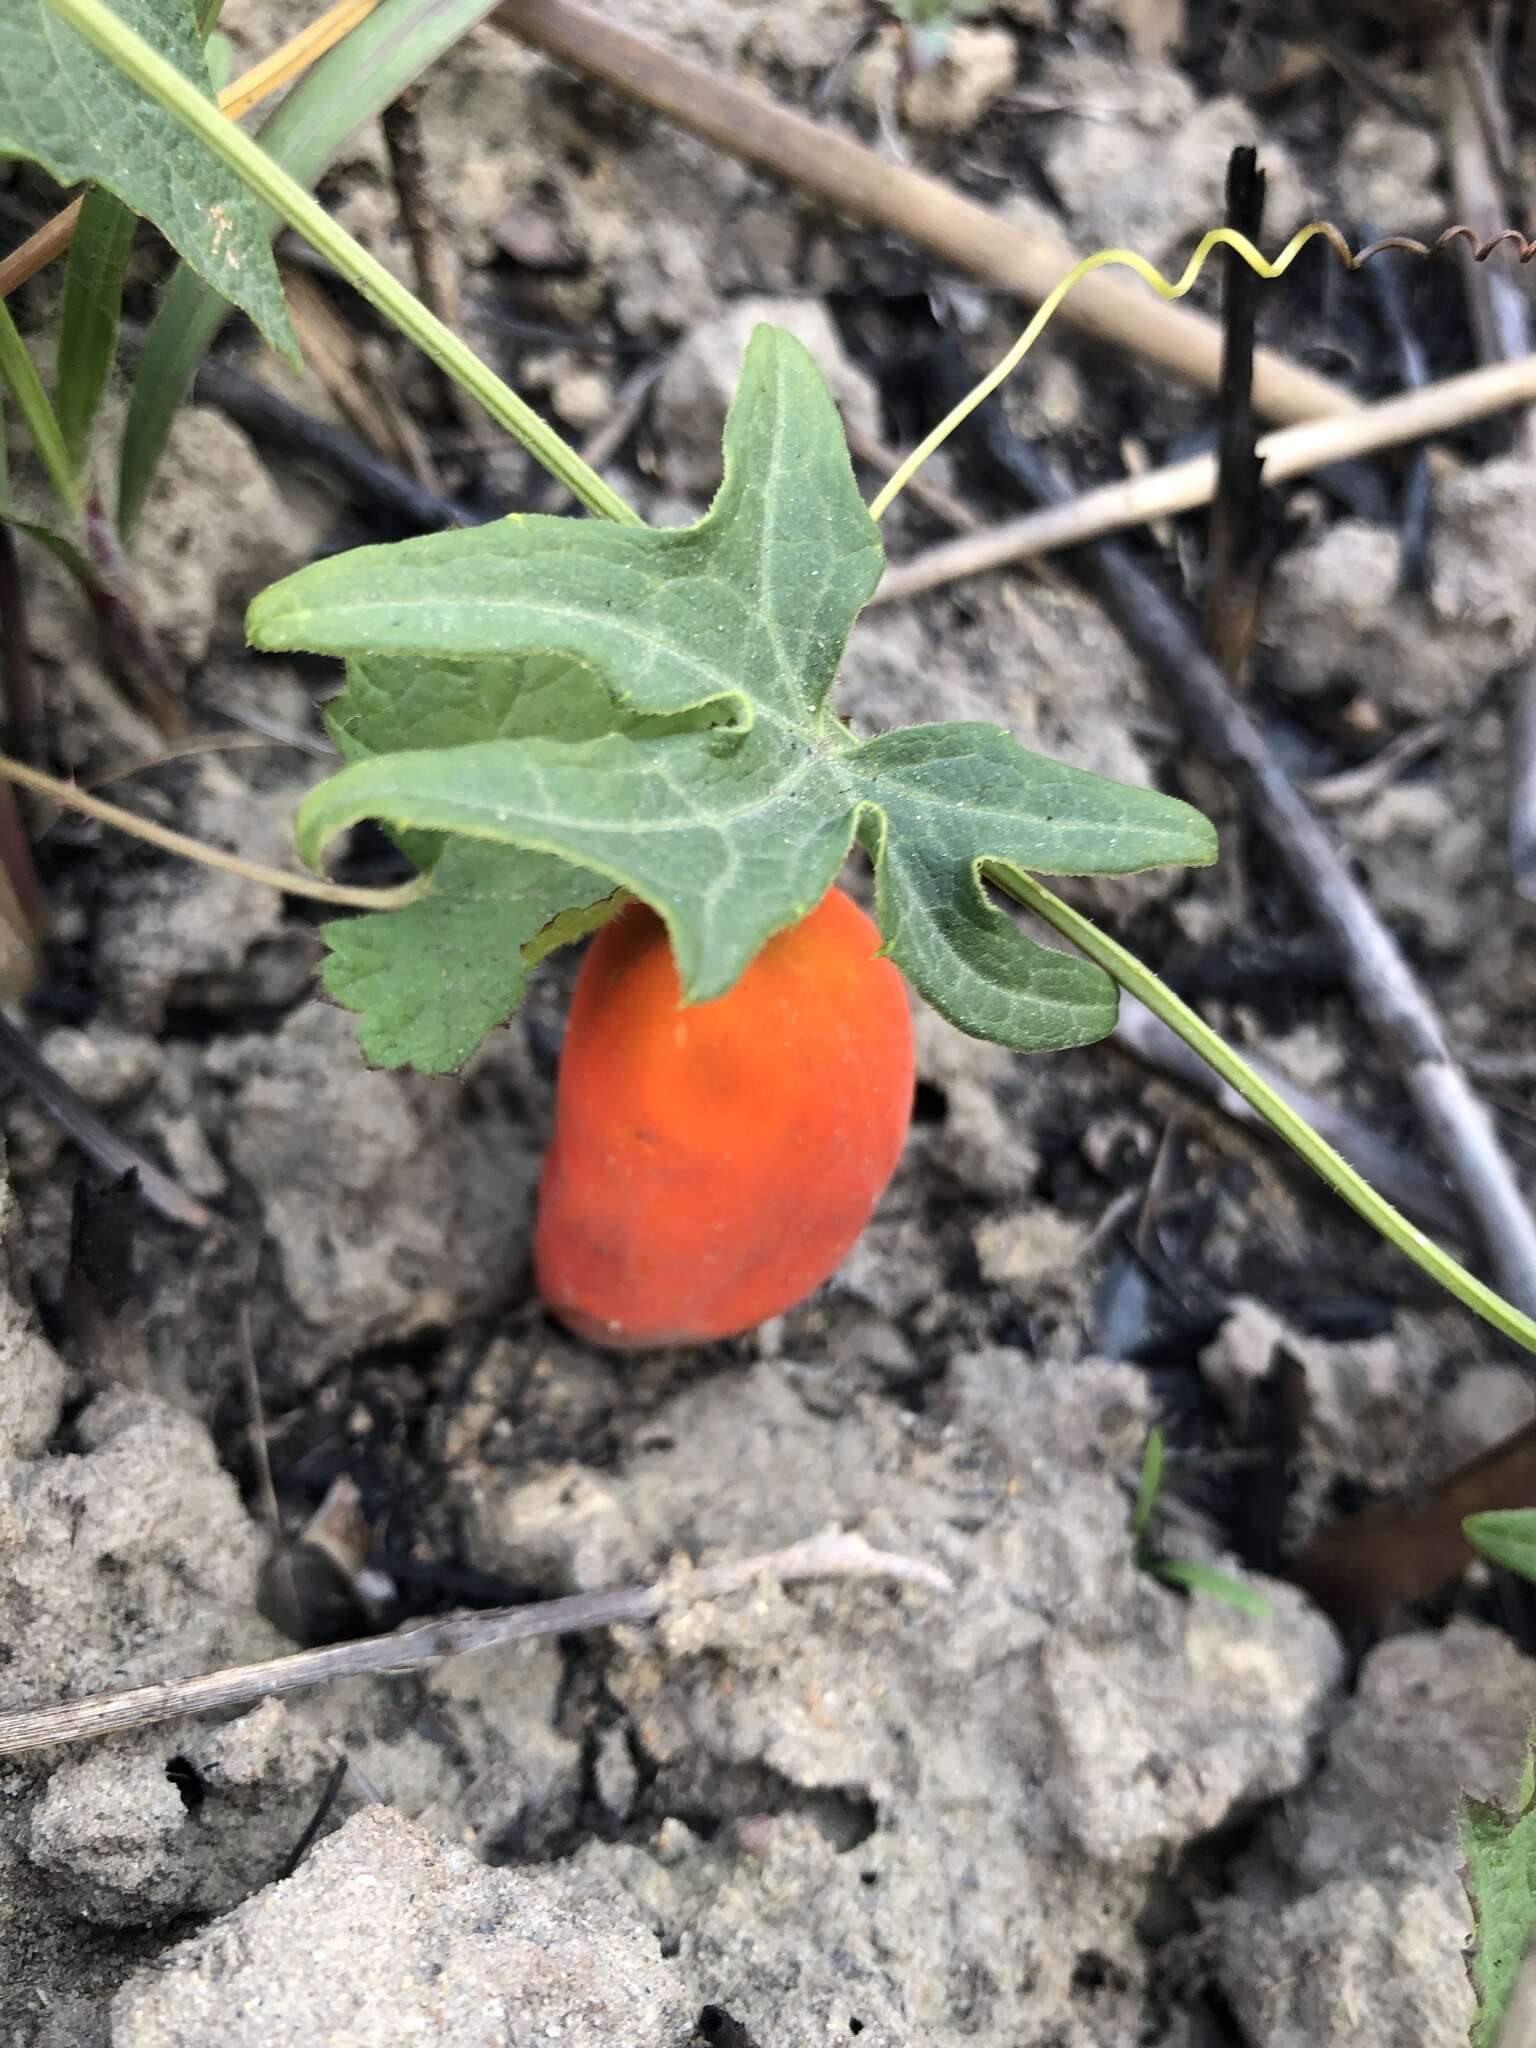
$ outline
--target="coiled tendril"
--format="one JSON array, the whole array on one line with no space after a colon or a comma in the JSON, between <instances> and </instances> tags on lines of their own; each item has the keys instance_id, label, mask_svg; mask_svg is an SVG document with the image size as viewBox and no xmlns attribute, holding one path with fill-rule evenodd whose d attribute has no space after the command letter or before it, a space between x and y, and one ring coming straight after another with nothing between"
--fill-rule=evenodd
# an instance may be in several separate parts
<instances>
[{"instance_id":1,"label":"coiled tendril","mask_svg":"<svg viewBox=\"0 0 1536 2048\"><path fill-rule=\"evenodd\" d=\"M1013 347L902 462L870 503L870 514L878 520L926 460L1010 376L1044 330L1070 291L1091 272L1110 267L1130 268L1166 301L1181 299L1193 288L1212 252L1219 247L1231 248L1261 278L1270 282L1282 276L1311 241L1322 238L1346 268L1353 271L1383 252L1396 250L1428 260L1460 241L1468 243L1473 260L1484 263L1499 249L1510 247L1521 265L1536 261L1536 241L1511 226L1482 239L1467 223L1449 226L1430 244L1405 235L1385 236L1356 251L1332 222L1317 221L1300 228L1274 259L1267 258L1242 232L1221 226L1203 236L1179 277L1171 279L1137 252L1119 248L1100 250L1080 261L1047 295Z\"/></svg>"}]
</instances>

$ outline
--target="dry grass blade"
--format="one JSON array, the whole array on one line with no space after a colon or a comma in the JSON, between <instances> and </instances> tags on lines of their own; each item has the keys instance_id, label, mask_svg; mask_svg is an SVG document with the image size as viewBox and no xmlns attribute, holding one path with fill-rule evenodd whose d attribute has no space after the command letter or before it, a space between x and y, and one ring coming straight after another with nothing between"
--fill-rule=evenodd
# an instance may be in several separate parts
<instances>
[{"instance_id":1,"label":"dry grass blade","mask_svg":"<svg viewBox=\"0 0 1536 2048\"><path fill-rule=\"evenodd\" d=\"M786 1585L821 1579L865 1579L908 1584L943 1594L954 1590L946 1574L921 1560L879 1551L857 1535L831 1532L778 1550L724 1565L676 1571L655 1585L592 1593L420 1624L390 1635L323 1647L198 1677L92 1696L76 1702L0 1714L0 1756L13 1756L68 1741L103 1737L198 1713L238 1707L337 1679L431 1668L449 1657L511 1642L615 1626L648 1624L675 1606L729 1596L762 1581Z\"/></svg>"},{"instance_id":2,"label":"dry grass blade","mask_svg":"<svg viewBox=\"0 0 1536 2048\"><path fill-rule=\"evenodd\" d=\"M1075 265L1073 253L1060 243L1026 232L934 178L897 164L853 139L685 60L568 0L503 0L495 24L663 114L707 141L854 217L879 223L941 262L1036 303ZM1187 308L1162 303L1135 286L1103 273L1084 280L1061 308L1064 322L1207 389L1217 387L1222 338L1217 323ZM1255 404L1263 417L1289 421L1355 410L1356 401L1338 386L1269 349L1255 357Z\"/></svg>"}]
</instances>

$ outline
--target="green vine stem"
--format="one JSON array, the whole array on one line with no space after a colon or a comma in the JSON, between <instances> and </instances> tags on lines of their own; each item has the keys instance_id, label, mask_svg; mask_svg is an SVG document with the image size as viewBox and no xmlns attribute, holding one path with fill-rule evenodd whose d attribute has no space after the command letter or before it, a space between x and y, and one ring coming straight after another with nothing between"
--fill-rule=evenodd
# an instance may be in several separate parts
<instances>
[{"instance_id":1,"label":"green vine stem","mask_svg":"<svg viewBox=\"0 0 1536 2048\"><path fill-rule=\"evenodd\" d=\"M429 880L422 875L396 887L374 888L327 882L308 874L268 866L162 826L10 757L0 755L0 779L31 789L57 803L181 857L274 888L287 894L340 907L379 911L404 908L424 895Z\"/></svg>"},{"instance_id":2,"label":"green vine stem","mask_svg":"<svg viewBox=\"0 0 1536 2048\"><path fill-rule=\"evenodd\" d=\"M988 870L998 887L1061 934L1175 1031L1370 1225L1455 1298L1504 1335L1536 1353L1536 1322L1472 1275L1382 1197L1204 1021L1137 958L1040 883L1017 870L997 866Z\"/></svg>"},{"instance_id":3,"label":"green vine stem","mask_svg":"<svg viewBox=\"0 0 1536 2048\"><path fill-rule=\"evenodd\" d=\"M190 82L131 29L101 0L46 0L49 7L186 128L315 249L389 321L471 396L590 511L621 523L639 524L638 515L507 385L329 215L325 210Z\"/></svg>"}]
</instances>

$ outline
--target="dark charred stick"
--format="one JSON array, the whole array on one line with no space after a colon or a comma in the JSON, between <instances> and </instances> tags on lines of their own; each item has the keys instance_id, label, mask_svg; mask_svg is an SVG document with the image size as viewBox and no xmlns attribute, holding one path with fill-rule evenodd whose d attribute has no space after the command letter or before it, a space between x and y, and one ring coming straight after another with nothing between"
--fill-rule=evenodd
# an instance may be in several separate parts
<instances>
[{"instance_id":1,"label":"dark charred stick","mask_svg":"<svg viewBox=\"0 0 1536 2048\"><path fill-rule=\"evenodd\" d=\"M400 209L400 219L410 251L417 293L430 310L447 325L457 326L460 314L459 299L433 201L419 115L419 90L410 88L382 112L381 123Z\"/></svg>"},{"instance_id":2,"label":"dark charred stick","mask_svg":"<svg viewBox=\"0 0 1536 2048\"><path fill-rule=\"evenodd\" d=\"M1260 279L1233 250L1223 250L1223 354L1218 393L1218 474L1210 520L1202 644L1235 686L1242 683L1257 624L1259 603L1267 563L1266 532L1268 527L1252 387L1256 319ZM1260 244L1266 184L1253 147L1234 149L1226 173L1226 225Z\"/></svg>"},{"instance_id":3,"label":"dark charred stick","mask_svg":"<svg viewBox=\"0 0 1536 2048\"><path fill-rule=\"evenodd\" d=\"M199 369L194 390L198 400L215 405L264 445L312 460L344 482L355 496L415 534L481 523L481 515L461 503L429 490L345 432L319 420L229 364L210 358Z\"/></svg>"},{"instance_id":4,"label":"dark charred stick","mask_svg":"<svg viewBox=\"0 0 1536 2048\"><path fill-rule=\"evenodd\" d=\"M89 1175L82 1175L74 1190L68 1267L64 1289L70 1362L95 1392L115 1386L147 1387L151 1380L144 1330L144 1308L135 1271L136 1227L142 1215L142 1199L135 1174L131 1172L102 1187Z\"/></svg>"},{"instance_id":5,"label":"dark charred stick","mask_svg":"<svg viewBox=\"0 0 1536 2048\"><path fill-rule=\"evenodd\" d=\"M14 790L8 787L0 802L0 916L7 928L0 950L0 990L11 997L25 994L36 984L41 964L39 940L46 920L46 897L34 863L30 841ZM40 750L42 720L18 555L10 523L0 519L0 658L5 690L5 725L10 750L24 760L35 760Z\"/></svg>"},{"instance_id":6,"label":"dark charred stick","mask_svg":"<svg viewBox=\"0 0 1536 2048\"><path fill-rule=\"evenodd\" d=\"M332 1768L323 1787L316 1808L278 1873L278 1879L285 1880L295 1874L319 1836L334 1807L349 1773L349 1761L344 1754Z\"/></svg>"},{"instance_id":7,"label":"dark charred stick","mask_svg":"<svg viewBox=\"0 0 1536 2048\"><path fill-rule=\"evenodd\" d=\"M1364 895L1329 837L1202 646L1188 619L1122 543L1106 541L1070 552L1065 563L1099 602L1134 652L1167 689L1204 756L1238 780L1252 815L1277 852L1318 921L1332 936L1356 1002L1402 1077L1426 1130L1474 1220L1500 1289L1527 1312L1536 1312L1536 1226L1486 1108L1456 1062L1437 1014L1389 930ZM1015 438L993 401L973 415L968 436L995 474L1033 503L1062 504L1074 491L1040 452ZM951 344L941 380L950 390L970 388L971 370Z\"/></svg>"},{"instance_id":8,"label":"dark charred stick","mask_svg":"<svg viewBox=\"0 0 1536 2048\"><path fill-rule=\"evenodd\" d=\"M1427 588L1430 568L1430 522L1432 475L1427 450L1422 444L1412 447L1405 456L1400 505L1401 584L1404 591L1421 592ZM1432 381L1428 358L1409 317L1399 259L1386 255L1362 269L1397 353L1399 379L1404 389L1423 389ZM1369 239L1376 239L1376 228L1366 222L1361 231Z\"/></svg>"},{"instance_id":9,"label":"dark charred stick","mask_svg":"<svg viewBox=\"0 0 1536 2048\"><path fill-rule=\"evenodd\" d=\"M111 1130L55 1071L18 1027L0 1012L0 1071L17 1079L82 1152L114 1180L134 1173L142 1197L167 1221L198 1230L208 1229L214 1219L209 1210L143 1153Z\"/></svg>"},{"instance_id":10,"label":"dark charred stick","mask_svg":"<svg viewBox=\"0 0 1536 2048\"><path fill-rule=\"evenodd\" d=\"M1504 125L1494 106L1498 91L1467 35L1448 48L1441 63L1441 87L1447 150L1456 204L1477 232L1488 234L1502 212L1505 198L1490 130ZM1536 657L1531 657L1512 676L1509 722L1509 856L1514 887L1526 900L1536 900ZM1528 302L1515 277L1508 270L1464 260L1462 268L1480 359L1487 363L1514 360L1531 353L1532 329ZM1536 408L1520 415L1520 447L1536 460Z\"/></svg>"}]
</instances>

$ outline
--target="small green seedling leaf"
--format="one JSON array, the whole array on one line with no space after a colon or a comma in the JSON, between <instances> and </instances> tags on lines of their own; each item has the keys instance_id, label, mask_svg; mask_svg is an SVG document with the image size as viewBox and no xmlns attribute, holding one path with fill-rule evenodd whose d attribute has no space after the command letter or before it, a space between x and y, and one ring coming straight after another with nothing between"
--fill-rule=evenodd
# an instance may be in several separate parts
<instances>
[{"instance_id":1,"label":"small green seedling leaf","mask_svg":"<svg viewBox=\"0 0 1536 2048\"><path fill-rule=\"evenodd\" d=\"M1536 1810L1533 1806L1533 1751L1527 1753L1515 1812L1508 1813L1496 1803L1467 1799L1463 1805L1460 1834L1464 1860L1463 1876L1474 1923L1466 1957L1477 2005L1470 2035L1471 2048L1497 2048L1506 2012L1521 1968L1536 1936Z\"/></svg>"},{"instance_id":2,"label":"small green seedling leaf","mask_svg":"<svg viewBox=\"0 0 1536 2048\"><path fill-rule=\"evenodd\" d=\"M1126 788L1030 753L995 726L932 725L858 742L826 704L848 634L882 569L881 539L857 492L836 409L808 353L784 332L762 327L753 338L725 433L725 483L699 525L666 532L533 516L335 557L272 586L251 605L247 629L256 646L354 656L349 703L363 680L375 700L366 753L309 796L298 817L300 852L315 864L332 836L367 817L403 834L460 837L547 856L647 900L667 922L687 1000L723 995L766 941L816 906L858 837L875 862L884 948L923 997L967 1032L1029 1051L1091 1042L1114 1024L1114 985L1099 968L1028 939L985 892L989 872L1112 873L1215 858L1214 832L1199 812L1154 792ZM436 700L423 675L455 671L451 716L420 709ZM574 694L549 686L548 659L561 658L585 678ZM401 712L387 731L378 706L399 696Z\"/></svg>"},{"instance_id":3,"label":"small green seedling leaf","mask_svg":"<svg viewBox=\"0 0 1536 2048\"><path fill-rule=\"evenodd\" d=\"M1165 1436L1160 1426L1154 1426L1149 1432L1143 1458L1131 1523L1132 1540L1139 1546L1146 1537L1161 1493L1165 1458Z\"/></svg>"},{"instance_id":4,"label":"small green seedling leaf","mask_svg":"<svg viewBox=\"0 0 1536 2048\"><path fill-rule=\"evenodd\" d=\"M45 4L45 0L6 0L4 61L0 68L0 155L33 159L63 186L92 181L150 220L208 284L249 315L265 338L297 364L299 356L258 205L241 184L171 117L147 98ZM113 0L119 17L201 89L209 90L206 58L189 0Z\"/></svg>"},{"instance_id":5,"label":"small green seedling leaf","mask_svg":"<svg viewBox=\"0 0 1536 2048\"><path fill-rule=\"evenodd\" d=\"M1266 1598L1226 1572L1197 1561L1167 1558L1156 1548L1149 1533L1162 1492L1166 1457L1166 1442L1162 1427L1154 1425L1148 1433L1131 1520L1131 1536L1138 1566L1160 1580L1183 1591L1204 1593L1235 1609L1266 1619L1272 1615L1272 1606Z\"/></svg>"},{"instance_id":6,"label":"small green seedling leaf","mask_svg":"<svg viewBox=\"0 0 1536 2048\"><path fill-rule=\"evenodd\" d=\"M1262 1619L1272 1618L1273 1609L1268 1599L1236 1578L1213 1567L1191 1560L1159 1558L1149 1563L1148 1568L1163 1582L1186 1591L1203 1593L1232 1608Z\"/></svg>"},{"instance_id":7,"label":"small green seedling leaf","mask_svg":"<svg viewBox=\"0 0 1536 2048\"><path fill-rule=\"evenodd\" d=\"M1482 1512L1465 1518L1462 1525L1464 1534L1473 1547L1493 1563L1536 1582L1536 1510L1522 1509Z\"/></svg>"}]
</instances>

